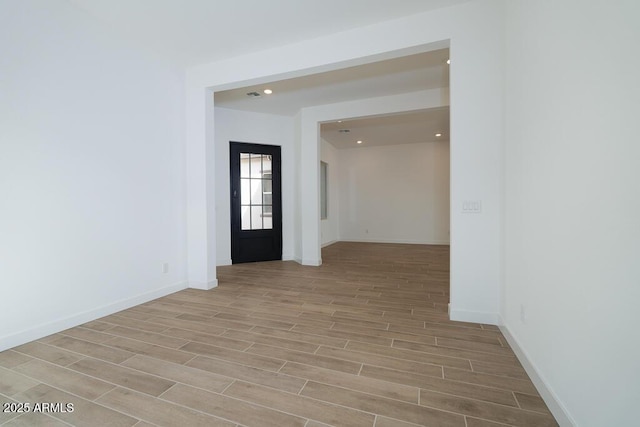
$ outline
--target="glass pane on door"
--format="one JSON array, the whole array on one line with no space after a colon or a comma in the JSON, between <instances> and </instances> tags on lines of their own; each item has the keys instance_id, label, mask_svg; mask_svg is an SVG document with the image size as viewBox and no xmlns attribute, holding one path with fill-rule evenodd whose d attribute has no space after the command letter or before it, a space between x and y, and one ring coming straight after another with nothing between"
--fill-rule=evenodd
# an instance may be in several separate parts
<instances>
[{"instance_id":1,"label":"glass pane on door","mask_svg":"<svg viewBox=\"0 0 640 427\"><path fill-rule=\"evenodd\" d=\"M240 194L241 201L241 205L250 205L251 203L250 180L249 178L241 178L240 181L241 185Z\"/></svg>"},{"instance_id":2,"label":"glass pane on door","mask_svg":"<svg viewBox=\"0 0 640 427\"><path fill-rule=\"evenodd\" d=\"M241 206L241 226L242 230L250 230L251 228L250 206Z\"/></svg>"},{"instance_id":3,"label":"glass pane on door","mask_svg":"<svg viewBox=\"0 0 640 427\"><path fill-rule=\"evenodd\" d=\"M250 178L250 154L246 153L241 153L240 156L240 177L243 178Z\"/></svg>"},{"instance_id":4,"label":"glass pane on door","mask_svg":"<svg viewBox=\"0 0 640 427\"><path fill-rule=\"evenodd\" d=\"M265 174L271 174L272 172L272 159L270 155L263 155L262 162L262 173Z\"/></svg>"},{"instance_id":5,"label":"glass pane on door","mask_svg":"<svg viewBox=\"0 0 640 427\"><path fill-rule=\"evenodd\" d=\"M273 229L272 210L272 190L273 186L272 165L272 160L270 155L247 153L241 153L240 158L241 186L240 190L241 210L241 226L242 230Z\"/></svg>"},{"instance_id":6,"label":"glass pane on door","mask_svg":"<svg viewBox=\"0 0 640 427\"><path fill-rule=\"evenodd\" d=\"M263 192L262 180L253 178L251 180L251 198L250 196L251 201L251 205L262 205Z\"/></svg>"},{"instance_id":7,"label":"glass pane on door","mask_svg":"<svg viewBox=\"0 0 640 427\"><path fill-rule=\"evenodd\" d=\"M251 219L252 229L254 230L259 229L263 229L264 228L262 222L262 214L263 210L262 206L252 206L251 209Z\"/></svg>"}]
</instances>

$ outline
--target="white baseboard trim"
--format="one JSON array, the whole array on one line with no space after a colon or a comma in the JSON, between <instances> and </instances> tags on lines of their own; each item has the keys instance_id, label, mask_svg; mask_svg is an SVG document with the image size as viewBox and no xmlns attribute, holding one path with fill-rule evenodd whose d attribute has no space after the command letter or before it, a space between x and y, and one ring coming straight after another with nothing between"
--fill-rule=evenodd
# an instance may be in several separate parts
<instances>
[{"instance_id":1,"label":"white baseboard trim","mask_svg":"<svg viewBox=\"0 0 640 427\"><path fill-rule=\"evenodd\" d=\"M181 282L167 286L163 288L120 300L112 303L43 324L34 327L11 335L5 336L0 338L0 351L6 350L82 324L98 319L129 308L176 292L187 288L187 282Z\"/></svg>"},{"instance_id":2,"label":"white baseboard trim","mask_svg":"<svg viewBox=\"0 0 640 427\"><path fill-rule=\"evenodd\" d=\"M331 245L338 242L340 240L331 240L331 241L321 244L321 248L323 248Z\"/></svg>"},{"instance_id":3,"label":"white baseboard trim","mask_svg":"<svg viewBox=\"0 0 640 427\"><path fill-rule=\"evenodd\" d=\"M317 259L312 259L308 258L310 259L302 259L302 260L301 264L307 266L318 266L322 265L322 260L321 258Z\"/></svg>"},{"instance_id":4,"label":"white baseboard trim","mask_svg":"<svg viewBox=\"0 0 640 427\"><path fill-rule=\"evenodd\" d=\"M228 266L233 264L232 259L224 259L222 260L217 260L216 265L217 266ZM282 260L285 261L291 261L296 259L292 256L294 255L283 254L282 256Z\"/></svg>"},{"instance_id":5,"label":"white baseboard trim","mask_svg":"<svg viewBox=\"0 0 640 427\"><path fill-rule=\"evenodd\" d=\"M218 281L216 278L215 280L207 282L202 282L190 281L188 285L189 288L203 290L209 290L217 287L218 285Z\"/></svg>"},{"instance_id":6,"label":"white baseboard trim","mask_svg":"<svg viewBox=\"0 0 640 427\"><path fill-rule=\"evenodd\" d=\"M342 242L367 243L380 243L403 244L409 244L432 245L450 245L450 241L417 241L401 239L383 239L369 238L365 239L361 238L346 238L344 239L337 240L332 243L334 243L339 241Z\"/></svg>"},{"instance_id":7,"label":"white baseboard trim","mask_svg":"<svg viewBox=\"0 0 640 427\"><path fill-rule=\"evenodd\" d=\"M292 259L292 260L299 264L307 266L318 266L322 265L322 260L320 259L304 259L296 257Z\"/></svg>"},{"instance_id":8,"label":"white baseboard trim","mask_svg":"<svg viewBox=\"0 0 640 427\"><path fill-rule=\"evenodd\" d=\"M536 388L552 413L558 423L562 427L574 427L578 425L558 398L534 364L520 345L517 339L511 333L500 317L501 322L499 327L501 331L534 384Z\"/></svg>"},{"instance_id":9,"label":"white baseboard trim","mask_svg":"<svg viewBox=\"0 0 640 427\"><path fill-rule=\"evenodd\" d=\"M498 313L484 312L479 312L464 310L456 309L449 304L449 311L450 319L456 321L462 321L466 322L487 324L494 325L500 325L500 317Z\"/></svg>"}]
</instances>

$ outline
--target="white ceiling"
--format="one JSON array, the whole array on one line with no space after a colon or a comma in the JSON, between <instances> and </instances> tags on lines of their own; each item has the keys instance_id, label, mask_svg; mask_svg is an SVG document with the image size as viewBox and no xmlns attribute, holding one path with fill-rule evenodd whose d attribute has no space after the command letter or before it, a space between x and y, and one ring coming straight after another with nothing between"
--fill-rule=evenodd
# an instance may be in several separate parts
<instances>
[{"instance_id":1,"label":"white ceiling","mask_svg":"<svg viewBox=\"0 0 640 427\"><path fill-rule=\"evenodd\" d=\"M303 107L332 104L352 100L449 87L448 48L434 51L307 76L214 93L216 107L263 113L293 116ZM362 118L342 123L321 124L321 137L337 148L347 148L449 140L449 107L432 109L400 115ZM350 129L350 133L338 133L339 128ZM263 92L266 87L274 91L269 96ZM260 93L259 97L247 96L251 92ZM357 145L356 140L362 140L363 144ZM442 133L441 137L435 137L435 133Z\"/></svg>"},{"instance_id":2,"label":"white ceiling","mask_svg":"<svg viewBox=\"0 0 640 427\"><path fill-rule=\"evenodd\" d=\"M439 8L451 6L472 0L164 0L67 0L99 20L129 43L166 61L184 67L255 52ZM215 93L216 107L292 116L303 107L445 87L449 87L449 74L447 65L448 49L434 51L340 70ZM448 140L448 108L428 110L404 116L378 117L350 121L350 136L339 134L328 124L322 126L322 137L337 147L347 148L356 135L365 142L362 146L434 141L433 133L440 132L444 135L436 140ZM245 94L253 90L262 94L257 98L250 98ZM275 92L271 96L261 93L267 86Z\"/></svg>"},{"instance_id":3,"label":"white ceiling","mask_svg":"<svg viewBox=\"0 0 640 427\"><path fill-rule=\"evenodd\" d=\"M361 148L375 146L430 142L449 142L449 107L443 107L402 114L362 118L321 124L321 137L338 149ZM340 132L340 130L349 130L349 132ZM363 144L356 144L359 139ZM440 137L435 136L439 133Z\"/></svg>"},{"instance_id":4,"label":"white ceiling","mask_svg":"<svg viewBox=\"0 0 640 427\"><path fill-rule=\"evenodd\" d=\"M135 46L142 48L181 66L195 65L285 45L431 10L463 3L470 0L237 0L68 0L105 24Z\"/></svg>"},{"instance_id":5,"label":"white ceiling","mask_svg":"<svg viewBox=\"0 0 640 427\"><path fill-rule=\"evenodd\" d=\"M276 114L293 116L303 107L331 104L341 102L445 87L449 87L448 48L434 51L317 74L219 92L215 93L215 104L219 107L272 114ZM266 96L263 92L265 88L273 89L273 94ZM260 97L246 96L250 91L260 93Z\"/></svg>"}]
</instances>

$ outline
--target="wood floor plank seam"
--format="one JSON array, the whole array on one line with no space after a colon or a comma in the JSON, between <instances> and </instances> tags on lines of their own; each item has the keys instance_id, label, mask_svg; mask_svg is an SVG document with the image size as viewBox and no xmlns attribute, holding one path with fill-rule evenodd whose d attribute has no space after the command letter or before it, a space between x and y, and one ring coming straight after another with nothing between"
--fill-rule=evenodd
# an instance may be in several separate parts
<instances>
[{"instance_id":1,"label":"wood floor plank seam","mask_svg":"<svg viewBox=\"0 0 640 427\"><path fill-rule=\"evenodd\" d=\"M453 397L458 397L463 398L470 397L465 395L459 391L456 392L452 391L445 391L441 388L435 387L430 388L423 385L415 387L419 390L417 391L423 390L434 391L440 393L449 395ZM476 387L480 388L485 389L486 392L498 392L509 393L514 398L513 400L514 404L513 407L519 407L516 399L512 392L491 387L479 386L475 385ZM460 385L465 384L468 386L475 386L473 384L463 383L456 381L450 381L442 378L443 381L447 381L453 385ZM486 402L499 403L493 400L481 399L478 399Z\"/></svg>"},{"instance_id":2,"label":"wood floor plank seam","mask_svg":"<svg viewBox=\"0 0 640 427\"><path fill-rule=\"evenodd\" d=\"M426 352L419 352L406 349L398 349L394 347L390 347L391 350L399 350L398 352L392 353L398 355L396 356L388 355L390 354L381 353L388 357L400 360L406 360L415 361L420 358L418 353L422 353L425 355L436 356L448 359L458 360L467 362L471 365L471 359L464 357L460 357L450 356L434 353ZM358 342L357 344L353 344L351 350L357 352L366 353L366 351L352 349L355 348L362 348ZM445 366L444 364L440 364L433 362L424 362L426 363L438 365ZM379 346L384 348L387 352L387 346ZM406 357L399 357L404 354L406 354ZM415 358L407 358L412 355ZM347 345L346 349L349 350L349 345ZM368 344L374 346L376 344ZM373 354L377 354L375 351Z\"/></svg>"},{"instance_id":3,"label":"wood floor plank seam","mask_svg":"<svg viewBox=\"0 0 640 427\"><path fill-rule=\"evenodd\" d=\"M367 394L373 397L377 398L381 398L398 402L412 404L420 407L419 400L419 392L418 395L418 402L415 403L404 400L368 392L348 387L340 386L323 381L317 380L308 380L305 382L305 386L310 382L321 384L332 387L337 387L342 389L348 391ZM303 387L298 394L302 393L305 387ZM419 391L419 388L415 388Z\"/></svg>"},{"instance_id":4,"label":"wood floor plank seam","mask_svg":"<svg viewBox=\"0 0 640 427\"><path fill-rule=\"evenodd\" d=\"M138 329L145 330L144 327L150 328L150 330L157 329L155 330L159 332L164 331L170 329L170 327L163 325L147 320L141 320L133 319L123 316L122 317L122 312L106 317L104 321L105 322L115 326L126 324L132 325L136 325Z\"/></svg>"},{"instance_id":5,"label":"wood floor plank seam","mask_svg":"<svg viewBox=\"0 0 640 427\"><path fill-rule=\"evenodd\" d=\"M86 372L79 371L69 368L74 371L94 379L105 382L114 386L114 388L121 388L128 389L133 391L140 392L140 391L134 389L118 383L86 373ZM135 371L146 376L151 376L163 380L167 380L166 378L156 375L152 374L133 368L116 364L111 364L115 366L125 368L128 370ZM94 359L94 360L110 364L112 363L108 362L102 361L98 359ZM109 393L108 392L114 390L112 389L103 394ZM71 394L73 394L65 390L61 390ZM177 383L177 381L173 381L171 382ZM90 357L86 359L91 359ZM98 399L97 397L94 401Z\"/></svg>"},{"instance_id":6,"label":"wood floor plank seam","mask_svg":"<svg viewBox=\"0 0 640 427\"><path fill-rule=\"evenodd\" d=\"M256 404L256 403L232 396L226 395L225 396L224 391L219 393L212 392L207 390L192 386L188 386L193 388L202 390L204 392L212 393L232 399L259 406L269 409L273 410L274 409L267 406ZM168 393L173 386L168 389L162 394L157 398L169 403L202 413L206 415L211 415L211 414L199 410L199 409L184 405L171 400L167 400L163 398L163 395ZM236 421L227 418L219 417L233 423L236 423ZM230 385L225 388L225 391L234 383L237 381L233 381ZM288 415L297 416L292 414ZM284 413L284 411L278 411Z\"/></svg>"},{"instance_id":7,"label":"wood floor plank seam","mask_svg":"<svg viewBox=\"0 0 640 427\"><path fill-rule=\"evenodd\" d=\"M358 391L354 393L367 396L371 401L377 400L390 401L395 401L402 405L407 406L419 408L426 408L431 409L435 411L444 413L460 417L462 420L464 416L462 414L452 411L448 410L444 410L440 408L434 408L422 405L413 404L406 402L388 398L374 395L364 392ZM330 387L340 389L348 392L351 390L336 386L328 385ZM356 409L376 415L376 413L359 408ZM311 381L308 382L311 384L322 384ZM334 403L333 401L326 401L330 403ZM400 420L405 422L408 420Z\"/></svg>"},{"instance_id":8,"label":"wood floor plank seam","mask_svg":"<svg viewBox=\"0 0 640 427\"><path fill-rule=\"evenodd\" d=\"M308 354L310 356L317 356L315 360L320 361L324 361L328 363L331 363L335 361L342 362L346 362L347 366L356 367L353 365L362 365L361 363L351 360L335 357L323 355L312 354ZM283 361L287 362L288 361L315 366L314 364L308 363L301 361L296 357L298 360L292 360L286 359ZM293 356L301 356L304 357L306 354L301 354L301 352L290 352L292 356L291 359L293 359ZM265 347L271 347L269 346L260 344L256 344L255 347L265 350ZM361 370L361 366L357 367ZM326 369L332 369L331 367ZM261 354L260 352L256 354ZM333 370L340 371L335 369Z\"/></svg>"},{"instance_id":9,"label":"wood floor plank seam","mask_svg":"<svg viewBox=\"0 0 640 427\"><path fill-rule=\"evenodd\" d=\"M522 408L518 399L517 398L517 397L514 391L511 391L511 393L513 396L519 408Z\"/></svg>"},{"instance_id":10,"label":"wood floor plank seam","mask_svg":"<svg viewBox=\"0 0 640 427\"><path fill-rule=\"evenodd\" d=\"M31 357L37 360L47 361L49 361L41 357L36 356L31 353L26 353L22 351L18 348L14 348L13 351L26 356ZM59 365L62 366L67 366L75 362L68 362L70 363L63 365ZM47 346L49 345L42 343L38 342L36 343L42 344ZM50 346L48 347L57 348L54 346ZM78 355L76 356L80 356L79 354L75 353L73 353ZM72 353L74 352L71 352L67 351L67 352Z\"/></svg>"},{"instance_id":11,"label":"wood floor plank seam","mask_svg":"<svg viewBox=\"0 0 640 427\"><path fill-rule=\"evenodd\" d=\"M108 341L106 341L100 344L107 345L108 345L109 342L115 338L125 338L132 341L136 341L141 343L148 344L164 348L170 350L179 350L180 347L174 348L176 347L170 347L164 346L160 344L153 344L148 341L141 340L136 338L125 337L120 335L112 335L113 338ZM189 342L184 342L186 343L180 346L183 346ZM171 337L169 336L167 335L167 337ZM116 348L118 347L114 347L112 348Z\"/></svg>"},{"instance_id":12,"label":"wood floor plank seam","mask_svg":"<svg viewBox=\"0 0 640 427\"><path fill-rule=\"evenodd\" d=\"M330 402L325 402L308 396L304 396L299 393L293 394L274 389L273 392L290 396L283 400L286 400L284 406L294 406L295 409L291 410L283 409L283 404L280 404L278 410L294 416L307 418L316 422L323 422L316 415L310 414L308 410L301 410L290 403L286 404L292 397L299 396L300 400L307 403L311 402L324 407L330 410L333 408L341 408L352 413L360 413L372 415L375 414L370 414L365 411L358 410L350 407L344 406ZM246 401L255 404L262 406L271 407L267 405L259 402L254 399L240 397L236 394L227 394L237 399ZM307 411L307 415L303 413Z\"/></svg>"},{"instance_id":13,"label":"wood floor plank seam","mask_svg":"<svg viewBox=\"0 0 640 427\"><path fill-rule=\"evenodd\" d=\"M125 340L140 343L140 346L145 346L153 351L160 351L165 350L169 353L184 355L184 360L182 364L186 363L194 358L196 354L185 351L179 348L177 349L149 343L145 341L143 341L136 339L115 336L112 340L107 341L101 344L114 349L118 349L133 352L135 352L131 349L125 349L120 346L114 345L113 342L118 342L119 338L121 343ZM139 348L134 350L136 353L145 354L149 353L149 350L142 350Z\"/></svg>"},{"instance_id":14,"label":"wood floor plank seam","mask_svg":"<svg viewBox=\"0 0 640 427\"><path fill-rule=\"evenodd\" d=\"M497 388L509 391L527 393L527 394L538 395L537 391L531 382L523 380L517 384L518 390L514 389L514 385L509 386L501 385L510 380L517 380L509 377L503 377L487 374L482 374L484 379L486 379L485 383L475 382L462 380L458 378L452 378L448 377L447 372L455 372L450 369L448 371L445 367L444 372L444 378L447 379L463 383L483 385L483 386ZM478 373L468 371L469 373L478 374ZM487 381L493 384L486 384Z\"/></svg>"},{"instance_id":15,"label":"wood floor plank seam","mask_svg":"<svg viewBox=\"0 0 640 427\"><path fill-rule=\"evenodd\" d=\"M41 380L37 378L31 377L25 374L25 376L27 376L32 379L38 382L38 385L42 384L46 385L55 389L66 393L74 396L80 399L91 401L96 400L94 399L90 400L67 390L62 389L46 381ZM109 383L114 386L114 388L118 386L114 384ZM112 389L107 391L107 392L112 390Z\"/></svg>"},{"instance_id":16,"label":"wood floor plank seam","mask_svg":"<svg viewBox=\"0 0 640 427\"><path fill-rule=\"evenodd\" d=\"M86 350L84 353L78 350L74 350L64 347L60 347L52 343L51 346L63 349L64 350L76 354L80 358L77 360L82 360L89 357L94 357L89 354L91 352ZM132 353L127 357L121 360L124 361L134 356L134 354ZM112 347L106 346L102 344L97 344L105 348L113 349ZM69 337L75 340L89 343L89 341L79 340L73 337ZM68 364L67 367L71 365L76 362ZM59 340L55 340L54 342L59 342ZM113 350L118 350L117 348Z\"/></svg>"},{"instance_id":17,"label":"wood floor plank seam","mask_svg":"<svg viewBox=\"0 0 640 427\"><path fill-rule=\"evenodd\" d=\"M500 423L498 422L479 417L477 417L465 416L465 421L467 426L469 426L468 419L473 420L480 420L485 422L491 424L492 427L494 426L503 427L518 427L518 426L511 424Z\"/></svg>"},{"instance_id":18,"label":"wood floor plank seam","mask_svg":"<svg viewBox=\"0 0 640 427\"><path fill-rule=\"evenodd\" d=\"M344 349L334 349L337 350L344 350L354 354L354 356L373 356L377 357L381 360L397 361L402 362L409 364L417 364L421 366L432 368L438 368L441 372L445 365L435 363L427 362L422 362L413 360L405 359L398 358L386 355L379 355L375 353L372 353L350 350L346 348ZM375 362L367 362L366 364L374 366L386 367L384 365L373 363ZM321 346L320 350L331 351L331 347ZM351 359L344 358L340 358L335 356L330 356L340 360L351 361ZM408 372L413 372L411 371L405 371Z\"/></svg>"},{"instance_id":19,"label":"wood floor plank seam","mask_svg":"<svg viewBox=\"0 0 640 427\"><path fill-rule=\"evenodd\" d=\"M228 422L232 424L236 424L234 421L226 419L222 417L214 416L198 409L187 406L176 402L163 399L161 396L156 397L158 400L167 404L174 405L193 412L201 414L208 417L214 417ZM129 412L125 412L121 410L112 408L105 405L102 405L110 409L124 414L129 416L136 417L139 415L133 411ZM147 420L141 420L138 422L145 422L153 425L157 425Z\"/></svg>"},{"instance_id":20,"label":"wood floor plank seam","mask_svg":"<svg viewBox=\"0 0 640 427\"><path fill-rule=\"evenodd\" d=\"M526 414L543 414L542 412L534 411L521 408L519 403L517 407L509 406L494 402L489 402L475 398L471 397L464 397L464 399L478 402L482 404L487 404L496 406L504 408L510 410L516 409L521 411ZM452 394L443 392L436 390L424 390L431 393L435 393L455 397L461 397ZM420 405L425 406L430 406L424 404L420 403ZM495 420L492 421L496 422Z\"/></svg>"},{"instance_id":21,"label":"wood floor plank seam","mask_svg":"<svg viewBox=\"0 0 640 427\"><path fill-rule=\"evenodd\" d=\"M201 390L208 393L209 393L218 395L227 399L242 402L246 404L257 406L268 410L273 411L292 416L298 418L303 418L298 415L293 414L277 409L257 403L226 394L209 392L205 390ZM222 418L234 423L241 424L236 421L229 418ZM174 400L161 399L171 403L177 404ZM198 410L190 406L185 406L191 409ZM309 420L305 418L305 424ZM205 412L203 413L211 415L210 413ZM167 389L167 394L169 391Z\"/></svg>"},{"instance_id":22,"label":"wood floor plank seam","mask_svg":"<svg viewBox=\"0 0 640 427\"><path fill-rule=\"evenodd\" d=\"M377 414L374 412L364 410L356 408L339 403L337 403L316 398L312 396L304 395L300 394L302 396L322 402L329 403L343 408L350 409L354 409L358 411L366 413L374 416L374 419ZM308 381L307 383L312 383L312 381ZM304 390L304 387L302 391L301 389L301 394ZM406 403L406 402L399 401L399 402ZM372 395L374 397L378 397L373 395ZM348 392L348 389L344 389L347 390ZM336 386L331 386L334 387Z\"/></svg>"},{"instance_id":23,"label":"wood floor plank seam","mask_svg":"<svg viewBox=\"0 0 640 427\"><path fill-rule=\"evenodd\" d=\"M310 380L305 380L305 382L302 388L298 391L297 395L301 395L302 389L303 391L305 387L309 381Z\"/></svg>"}]
</instances>

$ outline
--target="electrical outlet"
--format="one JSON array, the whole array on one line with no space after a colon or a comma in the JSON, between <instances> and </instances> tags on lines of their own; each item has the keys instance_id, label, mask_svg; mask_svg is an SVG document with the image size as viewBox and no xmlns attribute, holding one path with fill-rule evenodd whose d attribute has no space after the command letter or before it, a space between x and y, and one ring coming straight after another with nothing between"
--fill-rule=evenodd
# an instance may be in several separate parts
<instances>
[{"instance_id":1,"label":"electrical outlet","mask_svg":"<svg viewBox=\"0 0 640 427\"><path fill-rule=\"evenodd\" d=\"M165 262L162 265L162 273L164 274L168 274L169 270L169 263Z\"/></svg>"}]
</instances>

